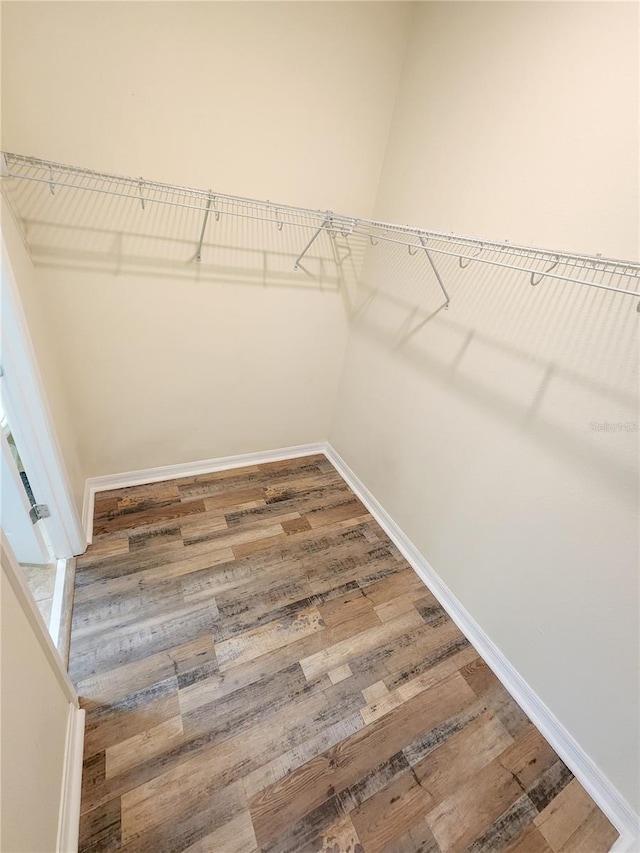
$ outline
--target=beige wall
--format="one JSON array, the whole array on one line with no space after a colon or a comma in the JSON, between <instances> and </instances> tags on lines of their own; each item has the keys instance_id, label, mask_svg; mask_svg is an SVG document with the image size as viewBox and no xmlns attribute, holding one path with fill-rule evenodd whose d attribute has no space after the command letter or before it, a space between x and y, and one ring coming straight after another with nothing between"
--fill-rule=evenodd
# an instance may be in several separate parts
<instances>
[{"instance_id":1,"label":"beige wall","mask_svg":"<svg viewBox=\"0 0 640 853\"><path fill-rule=\"evenodd\" d=\"M80 481L87 476L318 440L327 436L519 671L631 802L638 796L633 759L637 738L637 447L634 433L594 431L592 423L637 422L637 317L633 300L546 281L533 290L525 278L488 268L440 262L454 300L444 313L424 258L379 247L368 253L357 312L347 330L343 282L316 272L325 245L317 247L315 273L304 279L290 273L299 242L293 233L260 235L258 253L241 253L239 235L224 231L195 274L188 260L199 225L190 217L160 223L151 249L148 236L129 239L133 214L112 205L76 207L61 193L33 210L29 230L37 266L31 299L56 331L47 343L62 378L48 380L47 393L68 401L70 422L55 418L63 445L77 448ZM637 7L628 3L522 3L336 4L63 4L3 3L3 148L82 165L361 215L371 212L384 159L376 212L380 218L557 248L637 258ZM408 30L411 35L396 105L395 99ZM339 390L338 381L348 331L349 344Z\"/></svg>"},{"instance_id":2,"label":"beige wall","mask_svg":"<svg viewBox=\"0 0 640 853\"><path fill-rule=\"evenodd\" d=\"M406 40L408 19L407 4L385 3L205 2L24 2L2 2L4 83L4 149L88 167L232 193L367 216L374 201Z\"/></svg>"},{"instance_id":3,"label":"beige wall","mask_svg":"<svg viewBox=\"0 0 640 853\"><path fill-rule=\"evenodd\" d=\"M2 702L1 729L2 826L0 836L0 848L7 853L39 853L56 850L69 704L28 618L7 577L11 569L6 563L6 554L2 551L1 610L1 680Z\"/></svg>"},{"instance_id":4,"label":"beige wall","mask_svg":"<svg viewBox=\"0 0 640 853\"><path fill-rule=\"evenodd\" d=\"M553 2L429 2L416 4L417 16L406 60L377 202L378 213L391 221L530 245L630 259L638 256L637 4L630 2Z\"/></svg>"},{"instance_id":5,"label":"beige wall","mask_svg":"<svg viewBox=\"0 0 640 853\"><path fill-rule=\"evenodd\" d=\"M455 259L437 261L452 294L451 309L434 314L443 302L424 256L377 247L366 258L358 312L352 328L330 440L509 660L638 811L638 432L593 430L592 423L637 423L637 314L634 300L547 280L532 289L526 276L479 265L460 270ZM638 258L638 7L632 4L566 3L428 3L420 8L412 33L375 212L382 219L553 247Z\"/></svg>"},{"instance_id":6,"label":"beige wall","mask_svg":"<svg viewBox=\"0 0 640 853\"><path fill-rule=\"evenodd\" d=\"M91 167L307 206L368 215L372 210L406 43L408 14L405 4L315 3L45 3L3 3L3 149ZM27 227L37 266L35 291L55 334L56 359L64 378L83 477L326 439L347 335L343 301L334 276L317 274L319 258L332 259L326 236L316 247L310 275L292 272L293 261L312 233L272 230L261 239L262 252L237 255L243 240L228 222L210 223L208 240L232 248L206 254L200 267L192 261L201 219L147 209L145 229L155 215L155 246L150 254L148 240L113 249L119 233L131 231L131 210L81 200L72 212L68 193L59 192L48 209L38 205ZM173 266L149 263L149 256L168 252ZM180 243L159 239L179 233ZM61 417L56 424L60 433L68 430ZM243 242L256 246L255 232Z\"/></svg>"}]
</instances>

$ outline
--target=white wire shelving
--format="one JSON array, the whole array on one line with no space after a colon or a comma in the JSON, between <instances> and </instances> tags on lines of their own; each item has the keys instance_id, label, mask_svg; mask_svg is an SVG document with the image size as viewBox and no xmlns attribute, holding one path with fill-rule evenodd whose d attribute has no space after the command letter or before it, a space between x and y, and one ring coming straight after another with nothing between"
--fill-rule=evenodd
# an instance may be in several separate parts
<instances>
[{"instance_id":1,"label":"white wire shelving","mask_svg":"<svg viewBox=\"0 0 640 853\"><path fill-rule=\"evenodd\" d=\"M445 307L449 307L450 297L436 262L438 256L457 258L460 269L481 263L526 274L531 285L536 287L543 279L561 281L635 297L640 300L640 263L591 255L523 246L504 241L488 240L416 227L348 216L328 210L316 210L165 183L101 172L14 153L1 152L1 174L4 181L31 182L48 185L51 195L71 190L129 199L145 210L147 206L161 205L199 211L202 215L198 233L194 235L195 261L199 262L208 224L211 218L231 217L270 223L277 229L301 229L301 250L294 264L294 270L324 230L332 239L353 237L367 240L373 246L383 243L405 246L410 255L420 252L426 256L445 298Z\"/></svg>"}]
</instances>

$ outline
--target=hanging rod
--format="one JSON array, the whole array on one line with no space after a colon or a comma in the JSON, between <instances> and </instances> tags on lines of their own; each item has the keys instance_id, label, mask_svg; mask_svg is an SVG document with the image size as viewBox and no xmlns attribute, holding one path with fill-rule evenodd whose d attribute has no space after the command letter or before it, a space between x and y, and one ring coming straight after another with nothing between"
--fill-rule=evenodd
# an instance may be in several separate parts
<instances>
[{"instance_id":1,"label":"hanging rod","mask_svg":"<svg viewBox=\"0 0 640 853\"><path fill-rule=\"evenodd\" d=\"M295 268L315 240L324 230L333 239L352 236L368 239L373 247L382 242L406 246L411 255L420 250L427 258L446 299L445 307L449 306L449 296L431 255L443 255L457 258L462 269L478 262L527 274L533 287L545 279L559 280L640 298L640 263L520 245L505 241L488 240L376 220L358 218L321 210L299 207L165 183L107 173L8 152L1 152L0 173L4 180L18 180L46 184L53 195L58 190L79 190L134 200L144 211L148 205L158 204L200 211L204 216L195 258L199 260L208 214L213 209L217 221L222 215L272 223L279 231L286 227L307 229L316 232L296 260ZM633 288L619 286L622 279L626 279ZM589 279L576 277L581 273L590 275Z\"/></svg>"}]
</instances>

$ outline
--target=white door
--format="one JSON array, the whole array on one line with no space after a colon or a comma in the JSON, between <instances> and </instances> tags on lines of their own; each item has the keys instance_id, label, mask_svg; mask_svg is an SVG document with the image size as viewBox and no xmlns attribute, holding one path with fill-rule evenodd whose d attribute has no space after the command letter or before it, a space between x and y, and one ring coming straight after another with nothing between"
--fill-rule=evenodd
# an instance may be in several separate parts
<instances>
[{"instance_id":1,"label":"white door","mask_svg":"<svg viewBox=\"0 0 640 853\"><path fill-rule=\"evenodd\" d=\"M84 552L86 541L51 423L38 367L4 238L0 242L2 248L0 268L0 364L2 407L7 417L37 502L47 507L51 517L37 523L55 558L66 559ZM22 259L23 274L28 274L29 258L25 255ZM20 547L11 542L21 563ZM23 248L17 244L16 252Z\"/></svg>"},{"instance_id":2,"label":"white door","mask_svg":"<svg viewBox=\"0 0 640 853\"><path fill-rule=\"evenodd\" d=\"M46 564L51 560L42 535L30 517L31 504L20 472L14 451L3 428L0 432L0 440L2 445L0 485L0 524L3 528L18 562L22 564Z\"/></svg>"}]
</instances>

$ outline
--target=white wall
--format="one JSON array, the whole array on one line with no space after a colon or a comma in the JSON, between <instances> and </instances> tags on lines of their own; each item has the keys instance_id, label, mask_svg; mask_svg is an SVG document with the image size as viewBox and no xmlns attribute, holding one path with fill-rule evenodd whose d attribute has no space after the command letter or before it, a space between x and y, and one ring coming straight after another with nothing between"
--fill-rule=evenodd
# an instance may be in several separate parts
<instances>
[{"instance_id":1,"label":"white wall","mask_svg":"<svg viewBox=\"0 0 640 853\"><path fill-rule=\"evenodd\" d=\"M8 853L39 853L58 849L57 844L67 729L70 704L58 678L9 579L9 573L13 571L2 548L1 627L2 651L0 670L2 698L1 733L2 738L1 779L2 824L0 838L0 848Z\"/></svg>"},{"instance_id":2,"label":"white wall","mask_svg":"<svg viewBox=\"0 0 640 853\"><path fill-rule=\"evenodd\" d=\"M547 280L531 289L527 277L479 264L460 271L454 259L437 261L453 298L450 311L438 311L443 299L425 257L378 246L367 255L330 441L531 686L638 811L638 460L636 431L597 431L592 423L629 423L637 431L637 315L635 300ZM411 37L376 208L381 219L544 246L638 258L638 6L624 3L428 3L419 7Z\"/></svg>"},{"instance_id":3,"label":"white wall","mask_svg":"<svg viewBox=\"0 0 640 853\"><path fill-rule=\"evenodd\" d=\"M372 210L405 48L409 18L405 4L315 3L9 3L2 3L3 52L2 148L93 168L290 203L366 215ZM36 297L55 332L56 362L62 369L83 477L326 439L347 335L345 311L335 275L292 273L294 258L312 234L304 231L279 235L275 227L263 238L263 253L206 249L201 267L191 261L200 228L200 218L147 210L135 220L138 231L155 215L155 250L149 253L149 238L115 249L119 233L128 233L137 204L129 209L79 200L72 211L69 193L59 192L48 207L36 206L26 226L37 270ZM236 247L244 242L231 225L209 226L207 241ZM169 253L172 267L149 263L149 254ZM326 238L316 246L318 256L331 251ZM182 243L163 239L176 232Z\"/></svg>"}]
</instances>

